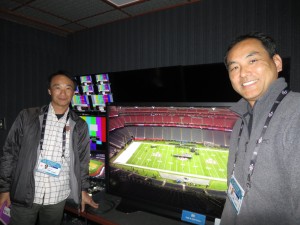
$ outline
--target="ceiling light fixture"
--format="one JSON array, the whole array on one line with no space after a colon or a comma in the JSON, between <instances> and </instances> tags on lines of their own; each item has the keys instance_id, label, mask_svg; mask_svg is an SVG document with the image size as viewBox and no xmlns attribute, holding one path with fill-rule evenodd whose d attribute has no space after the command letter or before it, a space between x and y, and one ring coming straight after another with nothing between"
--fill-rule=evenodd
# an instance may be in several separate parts
<instances>
[{"instance_id":1,"label":"ceiling light fixture","mask_svg":"<svg viewBox=\"0 0 300 225\"><path fill-rule=\"evenodd\" d=\"M106 0L111 3L113 3L111 4L118 6L116 7L121 7L127 5L135 3L142 2L141 0Z\"/></svg>"}]
</instances>

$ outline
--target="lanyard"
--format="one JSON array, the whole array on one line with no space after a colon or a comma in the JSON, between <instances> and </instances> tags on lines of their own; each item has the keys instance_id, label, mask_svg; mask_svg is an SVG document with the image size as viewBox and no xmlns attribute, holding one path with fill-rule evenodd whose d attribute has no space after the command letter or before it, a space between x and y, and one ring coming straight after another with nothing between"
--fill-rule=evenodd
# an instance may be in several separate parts
<instances>
[{"instance_id":1,"label":"lanyard","mask_svg":"<svg viewBox=\"0 0 300 225\"><path fill-rule=\"evenodd\" d=\"M44 142L45 131L47 118L48 114L48 110L49 106L47 106L45 110L45 112L43 118L41 134L40 141L40 149L42 152L42 146ZM65 157L66 141L66 125L69 118L69 112L68 112L66 120L66 123L63 129L62 138L63 136L62 145L62 156L60 157L64 158Z\"/></svg>"},{"instance_id":2,"label":"lanyard","mask_svg":"<svg viewBox=\"0 0 300 225\"><path fill-rule=\"evenodd\" d=\"M246 187L246 193L248 192L251 187L251 179L255 166L257 159L258 152L259 148L259 145L263 142L265 133L266 133L267 129L272 118L278 106L282 100L288 93L290 91L288 88L284 88L278 96L272 107L270 111L263 127L263 129L259 138L256 143L252 157L250 163L248 170L248 173ZM244 121L242 121L239 132L237 146L237 150L235 154L235 159L232 173L233 175L234 171L237 159L239 149L239 145L244 125Z\"/></svg>"}]
</instances>

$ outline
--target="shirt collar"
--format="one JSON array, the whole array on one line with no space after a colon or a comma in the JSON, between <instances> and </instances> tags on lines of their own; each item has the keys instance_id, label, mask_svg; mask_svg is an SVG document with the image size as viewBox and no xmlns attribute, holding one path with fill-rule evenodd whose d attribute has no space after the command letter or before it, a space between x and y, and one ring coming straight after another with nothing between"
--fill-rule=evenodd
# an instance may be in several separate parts
<instances>
[{"instance_id":1,"label":"shirt collar","mask_svg":"<svg viewBox=\"0 0 300 225\"><path fill-rule=\"evenodd\" d=\"M48 115L51 115L52 117L57 119L58 120L54 109L51 103L49 105ZM66 120L67 116L69 112L69 107L64 114L59 120Z\"/></svg>"},{"instance_id":2,"label":"shirt collar","mask_svg":"<svg viewBox=\"0 0 300 225\"><path fill-rule=\"evenodd\" d=\"M272 105L278 96L281 91L286 87L287 87L287 83L286 83L284 78L278 78L277 80L272 83L266 93L259 99L255 102L254 107L250 107L249 103L244 99L243 98L241 99L235 104L230 108L231 110L241 116L242 116L249 113L249 107L252 108L252 113L255 106L256 109L257 107L262 108L259 106L263 106L264 109L268 110Z\"/></svg>"}]
</instances>

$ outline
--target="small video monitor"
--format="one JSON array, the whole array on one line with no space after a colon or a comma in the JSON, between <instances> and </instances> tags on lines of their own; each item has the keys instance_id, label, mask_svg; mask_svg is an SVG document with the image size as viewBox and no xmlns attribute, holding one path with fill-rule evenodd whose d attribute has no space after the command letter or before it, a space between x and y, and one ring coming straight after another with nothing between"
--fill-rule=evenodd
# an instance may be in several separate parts
<instances>
[{"instance_id":1,"label":"small video monitor","mask_svg":"<svg viewBox=\"0 0 300 225\"><path fill-rule=\"evenodd\" d=\"M83 85L91 85L93 83L92 78L92 76L91 75L87 75L85 76L80 76L80 84Z\"/></svg>"},{"instance_id":2,"label":"small video monitor","mask_svg":"<svg viewBox=\"0 0 300 225\"><path fill-rule=\"evenodd\" d=\"M97 74L95 75L96 83L97 84L99 84L104 83L109 81L109 77L108 74Z\"/></svg>"},{"instance_id":3,"label":"small video monitor","mask_svg":"<svg viewBox=\"0 0 300 225\"><path fill-rule=\"evenodd\" d=\"M98 111L105 112L105 105L106 107L104 96L102 95L91 95L92 105L94 110Z\"/></svg>"},{"instance_id":4,"label":"small video monitor","mask_svg":"<svg viewBox=\"0 0 300 225\"><path fill-rule=\"evenodd\" d=\"M98 93L109 93L111 91L110 84L108 83L102 83L104 84L99 84L97 85L98 91Z\"/></svg>"},{"instance_id":5,"label":"small video monitor","mask_svg":"<svg viewBox=\"0 0 300 225\"><path fill-rule=\"evenodd\" d=\"M86 85L82 86L82 88L83 94L88 95L94 94L94 87L91 83L91 85Z\"/></svg>"},{"instance_id":6,"label":"small video monitor","mask_svg":"<svg viewBox=\"0 0 300 225\"><path fill-rule=\"evenodd\" d=\"M71 105L74 110L83 112L86 111L90 110L91 107L90 106L89 99L87 95L74 95L71 102Z\"/></svg>"},{"instance_id":7,"label":"small video monitor","mask_svg":"<svg viewBox=\"0 0 300 225\"><path fill-rule=\"evenodd\" d=\"M100 153L105 150L105 147L107 143L106 133L106 129L107 125L106 124L106 117L104 116L86 115L82 115L81 118L85 120L88 126L90 138L90 147L91 153Z\"/></svg>"},{"instance_id":8,"label":"small video monitor","mask_svg":"<svg viewBox=\"0 0 300 225\"><path fill-rule=\"evenodd\" d=\"M101 179L105 178L105 154L99 154L96 156L92 156L89 163L89 176L92 178L101 178Z\"/></svg>"},{"instance_id":9,"label":"small video monitor","mask_svg":"<svg viewBox=\"0 0 300 225\"><path fill-rule=\"evenodd\" d=\"M112 103L113 101L113 97L111 93L109 94L104 94L103 97L105 103L107 104L108 103Z\"/></svg>"}]
</instances>

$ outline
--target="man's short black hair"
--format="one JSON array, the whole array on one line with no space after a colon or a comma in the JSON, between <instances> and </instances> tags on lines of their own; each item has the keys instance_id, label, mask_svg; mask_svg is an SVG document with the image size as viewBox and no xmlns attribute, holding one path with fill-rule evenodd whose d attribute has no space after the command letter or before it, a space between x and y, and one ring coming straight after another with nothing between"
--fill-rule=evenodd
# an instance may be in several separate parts
<instances>
[{"instance_id":1,"label":"man's short black hair","mask_svg":"<svg viewBox=\"0 0 300 225\"><path fill-rule=\"evenodd\" d=\"M76 81L73 76L72 76L66 71L62 70L58 70L57 72L51 74L48 78L48 88L52 87L51 86L51 82L54 77L58 75L62 75L70 79L70 81L71 79L74 85L74 90L75 90L77 85Z\"/></svg>"},{"instance_id":2,"label":"man's short black hair","mask_svg":"<svg viewBox=\"0 0 300 225\"><path fill-rule=\"evenodd\" d=\"M232 41L228 47L224 58L224 62L227 69L227 57L230 50L238 43L247 39L256 39L260 41L265 49L268 53L271 59L275 54L278 54L277 48L274 39L264 33L255 31L256 32L250 32L250 33L239 36Z\"/></svg>"}]
</instances>

